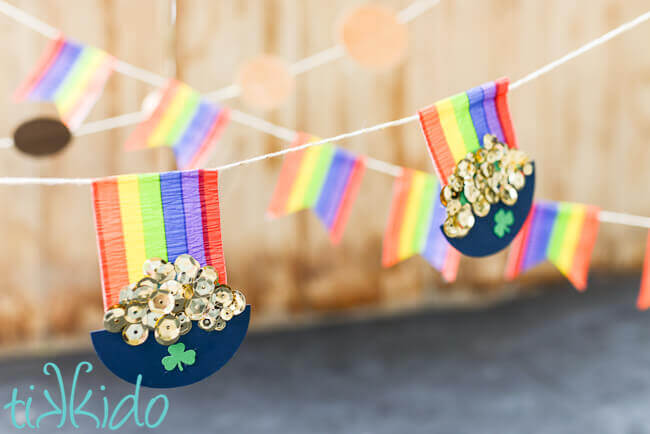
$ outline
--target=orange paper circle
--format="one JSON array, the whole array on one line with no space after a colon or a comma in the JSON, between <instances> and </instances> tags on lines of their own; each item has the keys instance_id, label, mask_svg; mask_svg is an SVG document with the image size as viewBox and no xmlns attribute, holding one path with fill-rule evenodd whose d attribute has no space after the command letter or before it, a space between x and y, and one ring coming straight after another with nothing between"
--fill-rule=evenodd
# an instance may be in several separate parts
<instances>
[{"instance_id":1,"label":"orange paper circle","mask_svg":"<svg viewBox=\"0 0 650 434\"><path fill-rule=\"evenodd\" d=\"M269 55L261 55L245 63L241 68L238 74L236 82L241 87L241 96L245 103L257 108L264 109L271 109L276 108L281 105L287 100L293 89L294 83L293 78L289 71L286 63L281 59L275 56Z\"/></svg>"},{"instance_id":2,"label":"orange paper circle","mask_svg":"<svg viewBox=\"0 0 650 434\"><path fill-rule=\"evenodd\" d=\"M396 14L389 8L374 4L366 4L358 7L348 12L342 21L340 28L340 39L350 57L363 66L376 69L384 69L397 65L405 56L408 44L408 35L406 26L398 21Z\"/></svg>"}]
</instances>

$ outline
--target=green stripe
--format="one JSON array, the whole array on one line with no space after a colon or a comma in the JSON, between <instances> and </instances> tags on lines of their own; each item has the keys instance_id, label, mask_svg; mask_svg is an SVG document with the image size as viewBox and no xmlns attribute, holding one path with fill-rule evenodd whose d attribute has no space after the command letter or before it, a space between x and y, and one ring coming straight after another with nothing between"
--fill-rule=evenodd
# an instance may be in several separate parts
<instances>
[{"instance_id":1,"label":"green stripe","mask_svg":"<svg viewBox=\"0 0 650 434\"><path fill-rule=\"evenodd\" d=\"M316 165L314 169L305 194L303 205L308 208L314 206L317 200L324 183L328 171L332 162L334 154L334 147L328 144L325 144L321 147Z\"/></svg>"},{"instance_id":2,"label":"green stripe","mask_svg":"<svg viewBox=\"0 0 650 434\"><path fill-rule=\"evenodd\" d=\"M176 119L174 125L170 130L165 141L168 145L173 146L179 140L199 108L200 96L197 92L193 91L184 103L182 112Z\"/></svg>"},{"instance_id":3,"label":"green stripe","mask_svg":"<svg viewBox=\"0 0 650 434\"><path fill-rule=\"evenodd\" d=\"M413 247L414 251L420 253L426 244L426 239L428 236L428 231L431 220L435 196L436 186L436 179L432 176L427 176L422 195L419 199L419 205L416 226L413 236Z\"/></svg>"},{"instance_id":4,"label":"green stripe","mask_svg":"<svg viewBox=\"0 0 650 434\"><path fill-rule=\"evenodd\" d=\"M451 97L451 100L459 129L464 142L465 146L467 152L473 152L479 148L479 142L477 136L471 117L469 109L469 101L466 93L461 93Z\"/></svg>"},{"instance_id":5,"label":"green stripe","mask_svg":"<svg viewBox=\"0 0 650 434\"><path fill-rule=\"evenodd\" d=\"M138 180L143 227L145 244L145 251L147 258L159 257L167 260L167 252L162 201L160 185L160 178L159 174L143 174L138 176Z\"/></svg>"},{"instance_id":6,"label":"green stripe","mask_svg":"<svg viewBox=\"0 0 650 434\"><path fill-rule=\"evenodd\" d=\"M76 87L80 85L79 81L87 74L89 68L93 67L97 60L102 56L102 52L100 50L89 47L85 47L82 53L74 65L71 71L67 75L64 81L56 92L53 99L61 104L66 101L72 91L74 91Z\"/></svg>"},{"instance_id":7,"label":"green stripe","mask_svg":"<svg viewBox=\"0 0 650 434\"><path fill-rule=\"evenodd\" d=\"M563 248L567 224L570 218L573 207L571 204L565 203L559 203L558 208L558 213L554 225L553 225L551 238L546 252L548 260L553 261L558 259Z\"/></svg>"}]
</instances>

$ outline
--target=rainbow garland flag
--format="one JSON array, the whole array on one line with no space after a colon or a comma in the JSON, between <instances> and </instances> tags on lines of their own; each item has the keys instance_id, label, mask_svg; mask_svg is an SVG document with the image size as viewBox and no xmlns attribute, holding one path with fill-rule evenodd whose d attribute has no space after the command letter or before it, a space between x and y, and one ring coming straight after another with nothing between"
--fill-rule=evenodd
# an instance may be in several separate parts
<instances>
[{"instance_id":1,"label":"rainbow garland flag","mask_svg":"<svg viewBox=\"0 0 650 434\"><path fill-rule=\"evenodd\" d=\"M593 206L580 204L561 202L535 202L522 229L513 242L508 259L506 278L511 279L547 259L555 265L570 281L578 290L582 291L586 289L589 265L599 226L599 209Z\"/></svg>"},{"instance_id":2,"label":"rainbow garland flag","mask_svg":"<svg viewBox=\"0 0 650 434\"><path fill-rule=\"evenodd\" d=\"M517 142L510 115L507 98L509 82L508 78L502 78L494 82L490 82L438 102L418 112L422 129L439 179L446 185L448 176L452 174L457 163L470 152L473 152L482 146L484 134L494 134L511 148L517 148Z\"/></svg>"},{"instance_id":3,"label":"rainbow garland flag","mask_svg":"<svg viewBox=\"0 0 650 434\"><path fill-rule=\"evenodd\" d=\"M443 222L446 216L446 211L438 199L440 192L440 186L435 177L427 173L411 169L403 168L403 173L395 180L388 222L385 232L383 244L382 263L384 267L388 267L417 254L421 255L435 268L440 271L445 279L450 282L455 281L461 254L450 245L444 237L439 227Z\"/></svg>"},{"instance_id":4,"label":"rainbow garland flag","mask_svg":"<svg viewBox=\"0 0 650 434\"><path fill-rule=\"evenodd\" d=\"M218 172L214 170L196 170L184 172L173 172L111 177L93 182L92 189L96 230L102 279L104 304L105 310L117 302L120 290L126 285L142 278L144 261L149 258L159 257L173 262L180 254L190 253L202 266L211 265L218 271L220 280L226 282L225 260L222 249L219 199L218 192Z\"/></svg>"},{"instance_id":5,"label":"rainbow garland flag","mask_svg":"<svg viewBox=\"0 0 650 434\"><path fill-rule=\"evenodd\" d=\"M311 147L288 154L285 158L267 213L268 217L275 218L305 209L312 208L317 216L328 229L332 243L336 244L340 242L346 224L353 204L358 194L365 169L364 158L326 144ZM305 134L298 134L292 146L298 146L319 139Z\"/></svg>"},{"instance_id":6,"label":"rainbow garland flag","mask_svg":"<svg viewBox=\"0 0 650 434\"><path fill-rule=\"evenodd\" d=\"M643 310L647 310L650 306L650 229L647 236L647 243L641 281L641 285L639 294L637 304L638 309Z\"/></svg>"},{"instance_id":7,"label":"rainbow garland flag","mask_svg":"<svg viewBox=\"0 0 650 434\"><path fill-rule=\"evenodd\" d=\"M113 70L115 59L108 54L96 48L84 45L60 37L51 41L43 54L36 67L14 93L14 101L21 102L26 100L39 101L54 101L62 120L69 128L74 129L80 126L102 93L105 84Z\"/></svg>"},{"instance_id":8,"label":"rainbow garland flag","mask_svg":"<svg viewBox=\"0 0 650 434\"><path fill-rule=\"evenodd\" d=\"M229 121L229 110L209 102L202 98L198 92L185 84L171 79L163 92L159 103L149 119L140 124L127 140L125 147L128 150L165 146L172 147L176 158L178 168L182 170L198 168L206 160Z\"/></svg>"}]
</instances>

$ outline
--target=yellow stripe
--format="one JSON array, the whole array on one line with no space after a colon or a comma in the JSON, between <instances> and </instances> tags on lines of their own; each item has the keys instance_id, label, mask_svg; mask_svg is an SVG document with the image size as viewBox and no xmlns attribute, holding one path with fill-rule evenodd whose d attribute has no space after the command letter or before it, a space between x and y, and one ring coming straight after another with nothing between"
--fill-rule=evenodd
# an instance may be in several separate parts
<instances>
[{"instance_id":1,"label":"yellow stripe","mask_svg":"<svg viewBox=\"0 0 650 434\"><path fill-rule=\"evenodd\" d=\"M76 78L76 82L71 84L72 87L68 93L64 95L64 99L57 102L57 107L62 114L62 117L66 117L69 112L79 100L81 95L87 90L86 88L96 72L97 68L100 66L107 56L102 52L96 49L90 48L93 50L90 54L92 57L85 71Z\"/></svg>"},{"instance_id":2,"label":"yellow stripe","mask_svg":"<svg viewBox=\"0 0 650 434\"><path fill-rule=\"evenodd\" d=\"M580 237L585 217L586 209L585 205L573 205L573 209L566 226L562 248L555 264L558 269L565 275L568 276L572 266L575 253Z\"/></svg>"},{"instance_id":3,"label":"yellow stripe","mask_svg":"<svg viewBox=\"0 0 650 434\"><path fill-rule=\"evenodd\" d=\"M435 104L438 111L440 122L447 142L456 163L466 156L467 153L461 132L458 126L453 105L450 99L445 99Z\"/></svg>"},{"instance_id":4,"label":"yellow stripe","mask_svg":"<svg viewBox=\"0 0 650 434\"><path fill-rule=\"evenodd\" d=\"M422 194L426 184L427 174L423 172L415 171L413 175L410 192L409 193L400 231L398 251L398 259L401 261L415 254L413 238L417 228L417 220Z\"/></svg>"},{"instance_id":5,"label":"yellow stripe","mask_svg":"<svg viewBox=\"0 0 650 434\"><path fill-rule=\"evenodd\" d=\"M183 83L179 85L172 101L165 112L160 121L150 136L147 144L148 147L167 146L172 146L172 143L165 143L166 138L178 118L182 113L186 103L189 99L193 91L188 85Z\"/></svg>"},{"instance_id":6,"label":"yellow stripe","mask_svg":"<svg viewBox=\"0 0 650 434\"><path fill-rule=\"evenodd\" d=\"M137 175L127 175L118 177L118 190L124 240L129 282L136 282L143 276L143 264L146 259L144 234L141 210L139 188Z\"/></svg>"},{"instance_id":7,"label":"yellow stripe","mask_svg":"<svg viewBox=\"0 0 650 434\"><path fill-rule=\"evenodd\" d=\"M304 208L304 200L310 181L319 158L322 147L320 146L314 146L307 149L304 153L299 170L287 203L287 213L295 212Z\"/></svg>"}]
</instances>

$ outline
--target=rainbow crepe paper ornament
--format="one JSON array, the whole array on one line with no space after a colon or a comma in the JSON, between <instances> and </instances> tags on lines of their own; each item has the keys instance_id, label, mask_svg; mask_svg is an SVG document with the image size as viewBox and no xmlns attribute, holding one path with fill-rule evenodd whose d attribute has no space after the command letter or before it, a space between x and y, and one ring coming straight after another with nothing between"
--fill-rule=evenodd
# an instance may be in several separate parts
<instances>
[{"instance_id":1,"label":"rainbow crepe paper ornament","mask_svg":"<svg viewBox=\"0 0 650 434\"><path fill-rule=\"evenodd\" d=\"M445 217L445 209L440 203L439 198L440 186L435 177L420 171L404 168L402 174L395 180L388 222L385 232L383 244L382 263L384 267L388 267L415 255L420 254L435 268L441 272L447 282L455 281L461 254L449 244L439 229L440 225Z\"/></svg>"},{"instance_id":2,"label":"rainbow crepe paper ornament","mask_svg":"<svg viewBox=\"0 0 650 434\"><path fill-rule=\"evenodd\" d=\"M71 130L80 126L100 96L108 79L114 68L115 60L112 56L97 48L77 43L61 36L51 41L38 62L36 67L14 93L14 101L21 102L26 100L35 101L53 101L58 110L62 120Z\"/></svg>"},{"instance_id":3,"label":"rainbow crepe paper ornament","mask_svg":"<svg viewBox=\"0 0 650 434\"><path fill-rule=\"evenodd\" d=\"M105 311L118 302L120 290L130 283L138 282L143 275L143 265L146 259L156 257L172 262L180 255L189 254L197 260L201 266L211 265L218 272L219 283L226 283L227 279L221 237L220 209L218 190L218 172L214 170L195 170L191 171L118 176L93 181L92 190ZM183 386L202 380L224 366L235 353L246 335L250 318L250 305L239 315L234 317L222 331L208 332L196 326L180 337L175 346L183 351L157 344L152 332L140 346L127 345L120 334L102 330L92 332L91 337L96 353L109 370L126 381L156 388L167 388ZM170 370L169 358L180 351L192 354L191 362L182 369Z\"/></svg>"},{"instance_id":4,"label":"rainbow crepe paper ornament","mask_svg":"<svg viewBox=\"0 0 650 434\"><path fill-rule=\"evenodd\" d=\"M336 244L340 242L346 224L353 204L357 196L365 170L365 159L328 144L323 144L289 153L285 158L267 213L269 217L276 218L301 210L311 208L328 230L332 243ZM298 146L320 139L303 134L298 134L292 146Z\"/></svg>"},{"instance_id":5,"label":"rainbow crepe paper ornament","mask_svg":"<svg viewBox=\"0 0 650 434\"><path fill-rule=\"evenodd\" d=\"M562 202L549 202L541 201L535 203L521 231L513 243L509 254L506 275L506 279L513 279L519 274L548 259L566 276L576 289L582 291L586 289L588 272L592 253L596 239L599 226L599 208L590 205Z\"/></svg>"},{"instance_id":6,"label":"rainbow crepe paper ornament","mask_svg":"<svg viewBox=\"0 0 650 434\"><path fill-rule=\"evenodd\" d=\"M447 240L464 255L479 257L490 255L506 247L520 230L531 208L535 181L534 166L518 148L507 100L509 82L508 78L501 78L439 101L419 111L420 124L437 174L443 187L444 203L449 213L440 229ZM522 171L519 163L512 165L505 161L527 161L525 175L515 179L516 192L509 185L510 170ZM477 198L473 199L463 190L469 183ZM476 173L472 170L461 175L468 165L476 165ZM486 190L486 181L493 189L493 194ZM505 149L496 154L491 148ZM489 163L489 171L483 171L483 166Z\"/></svg>"},{"instance_id":7,"label":"rainbow crepe paper ornament","mask_svg":"<svg viewBox=\"0 0 650 434\"><path fill-rule=\"evenodd\" d=\"M132 150L163 146L172 147L175 156L178 168L182 170L199 168L209 156L228 123L230 118L228 109L207 101L195 90L183 83L171 79L167 86L162 92L161 98L156 108L148 119L140 124L127 140L125 144L125 150Z\"/></svg>"},{"instance_id":8,"label":"rainbow crepe paper ornament","mask_svg":"<svg viewBox=\"0 0 650 434\"><path fill-rule=\"evenodd\" d=\"M645 256L643 264L643 268L642 272L641 283L637 304L638 309L643 310L647 310L650 306L650 231L649 229L647 237Z\"/></svg>"}]
</instances>

